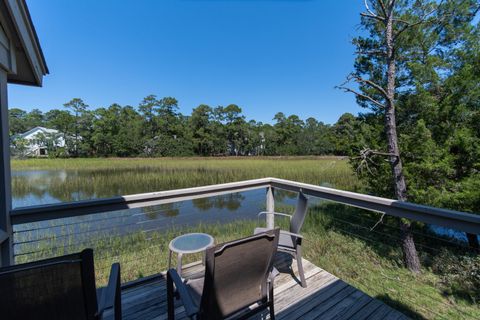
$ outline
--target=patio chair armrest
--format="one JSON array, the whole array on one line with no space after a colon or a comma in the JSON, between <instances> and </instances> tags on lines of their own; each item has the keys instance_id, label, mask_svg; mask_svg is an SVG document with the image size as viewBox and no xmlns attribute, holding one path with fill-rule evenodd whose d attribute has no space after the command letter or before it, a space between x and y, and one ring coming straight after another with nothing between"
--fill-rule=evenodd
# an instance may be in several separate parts
<instances>
[{"instance_id":1,"label":"patio chair armrest","mask_svg":"<svg viewBox=\"0 0 480 320\"><path fill-rule=\"evenodd\" d=\"M121 286L120 267L120 263L114 263L111 267L111 269L108 282L107 287L101 289L101 293L100 300L98 308L98 313L103 319L103 314L108 308L113 308L114 315L113 319L121 319Z\"/></svg>"},{"instance_id":2,"label":"patio chair armrest","mask_svg":"<svg viewBox=\"0 0 480 320\"><path fill-rule=\"evenodd\" d=\"M192 299L190 295L187 287L175 269L172 268L167 271L167 281L168 283L166 288L171 287L172 283L174 284L181 300L182 300L186 313L188 317L192 317L194 315L198 312L197 307Z\"/></svg>"},{"instance_id":3,"label":"patio chair armrest","mask_svg":"<svg viewBox=\"0 0 480 320\"><path fill-rule=\"evenodd\" d=\"M276 212L267 211L263 211L259 213L258 213L257 217L261 216L259 215L268 214L272 214L276 216L287 217L291 220L292 216L288 214Z\"/></svg>"},{"instance_id":4,"label":"patio chair armrest","mask_svg":"<svg viewBox=\"0 0 480 320\"><path fill-rule=\"evenodd\" d=\"M287 231L281 230L281 234L283 234L296 237L300 239L303 239L303 236L300 234L294 233Z\"/></svg>"},{"instance_id":5,"label":"patio chair armrest","mask_svg":"<svg viewBox=\"0 0 480 320\"><path fill-rule=\"evenodd\" d=\"M271 284L272 285L273 285L274 279L278 276L280 272L274 267L273 267L268 278L268 280Z\"/></svg>"}]
</instances>

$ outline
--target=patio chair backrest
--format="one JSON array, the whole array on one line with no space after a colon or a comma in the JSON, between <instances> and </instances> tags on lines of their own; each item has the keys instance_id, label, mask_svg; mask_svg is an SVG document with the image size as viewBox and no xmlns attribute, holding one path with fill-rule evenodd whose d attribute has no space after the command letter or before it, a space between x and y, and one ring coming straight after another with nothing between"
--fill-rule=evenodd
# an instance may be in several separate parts
<instances>
[{"instance_id":1,"label":"patio chair backrest","mask_svg":"<svg viewBox=\"0 0 480 320\"><path fill-rule=\"evenodd\" d=\"M93 252L90 248L79 253L40 261L0 268L0 319L73 319L96 319L97 306L94 271L93 264Z\"/></svg>"},{"instance_id":2,"label":"patio chair backrest","mask_svg":"<svg viewBox=\"0 0 480 320\"><path fill-rule=\"evenodd\" d=\"M306 215L308 207L308 200L304 194L300 191L298 197L296 208L290 223L290 232L294 233L299 234L304 222Z\"/></svg>"},{"instance_id":3,"label":"patio chair backrest","mask_svg":"<svg viewBox=\"0 0 480 320\"><path fill-rule=\"evenodd\" d=\"M200 312L204 315L208 315L208 319L222 319L239 311L257 302L265 303L267 299L267 281L272 268L279 237L279 228L264 233L223 244L207 249L206 256L205 282L202 297Z\"/></svg>"}]
</instances>

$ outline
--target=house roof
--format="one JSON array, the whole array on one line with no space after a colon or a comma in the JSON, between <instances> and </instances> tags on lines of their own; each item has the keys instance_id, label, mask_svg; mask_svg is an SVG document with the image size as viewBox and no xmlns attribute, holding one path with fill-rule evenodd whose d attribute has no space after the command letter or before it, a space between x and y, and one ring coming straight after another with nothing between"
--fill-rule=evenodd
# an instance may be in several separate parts
<instances>
[{"instance_id":1,"label":"house roof","mask_svg":"<svg viewBox=\"0 0 480 320\"><path fill-rule=\"evenodd\" d=\"M13 139L21 139L26 137L36 132L38 133L39 131L43 133L58 133L59 131L55 129L53 129L37 126L23 133L14 135L12 138Z\"/></svg>"},{"instance_id":2,"label":"house roof","mask_svg":"<svg viewBox=\"0 0 480 320\"><path fill-rule=\"evenodd\" d=\"M7 68L9 71L7 78L8 82L38 86L42 85L43 76L49 73L33 22L25 0L4 0L0 2L0 20L5 36L4 38L0 39L0 44L10 51L10 62Z\"/></svg>"}]
</instances>

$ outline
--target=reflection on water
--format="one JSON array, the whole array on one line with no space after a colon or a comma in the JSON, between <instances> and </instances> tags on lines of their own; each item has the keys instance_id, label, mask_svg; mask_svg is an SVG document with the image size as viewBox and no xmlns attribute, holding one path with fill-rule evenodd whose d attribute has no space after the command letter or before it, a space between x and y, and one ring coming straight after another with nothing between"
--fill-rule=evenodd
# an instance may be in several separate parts
<instances>
[{"instance_id":1,"label":"reflection on water","mask_svg":"<svg viewBox=\"0 0 480 320\"><path fill-rule=\"evenodd\" d=\"M180 211L178 207L179 207L179 203L168 203L170 204L165 204L157 206L147 207L141 208L142 213L144 213L147 218L153 220L153 219L157 219L160 215L164 217L174 217L178 215Z\"/></svg>"},{"instance_id":2,"label":"reflection on water","mask_svg":"<svg viewBox=\"0 0 480 320\"><path fill-rule=\"evenodd\" d=\"M141 179L131 179L131 170L91 170L72 171L60 170L50 171L46 170L28 171L12 171L13 208L37 205L103 198L140 192L129 192L140 189L142 193L170 189L163 187L148 190L144 190L145 185ZM212 209L226 209L230 211L237 211L246 197L240 193L235 193L216 197L196 199L192 201L193 206L200 211L208 211ZM160 215L171 217L179 215L178 203L172 203L159 206L144 208L145 214L153 219ZM285 198L285 193L279 193L279 197Z\"/></svg>"},{"instance_id":3,"label":"reflection on water","mask_svg":"<svg viewBox=\"0 0 480 320\"><path fill-rule=\"evenodd\" d=\"M82 184L77 184L73 181L81 181L81 174L77 171L55 170L30 170L28 171L12 171L12 182L13 204L14 208L19 207L81 200L88 199L92 199L96 198L95 193L90 191L90 188L82 188ZM83 174L86 179L87 175Z\"/></svg>"},{"instance_id":4,"label":"reflection on water","mask_svg":"<svg viewBox=\"0 0 480 320\"><path fill-rule=\"evenodd\" d=\"M215 197L205 198L201 198L192 200L194 207L201 211L208 211L212 209L226 209L229 211L234 211L238 210L241 206L243 200L245 200L245 196L241 193L235 193Z\"/></svg>"}]
</instances>

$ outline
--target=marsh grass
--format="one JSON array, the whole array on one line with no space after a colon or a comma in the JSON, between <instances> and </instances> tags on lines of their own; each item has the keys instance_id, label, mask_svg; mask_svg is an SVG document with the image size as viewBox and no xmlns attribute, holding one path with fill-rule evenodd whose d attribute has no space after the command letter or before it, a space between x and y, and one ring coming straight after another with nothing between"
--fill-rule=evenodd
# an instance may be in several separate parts
<instances>
[{"instance_id":1,"label":"marsh grass","mask_svg":"<svg viewBox=\"0 0 480 320\"><path fill-rule=\"evenodd\" d=\"M131 159L117 158L71 159L36 159L12 160L12 171L52 171L48 174L14 175L12 179L12 186L14 197L20 198L29 195L34 195L40 198L47 193L60 201L74 201L83 199L100 198L122 195L200 186L261 178L270 176L319 185L329 185L346 190L357 190L359 185L357 180L346 160L334 157L326 158L305 157L291 158L278 157L278 158L138 158Z\"/></svg>"}]
</instances>

